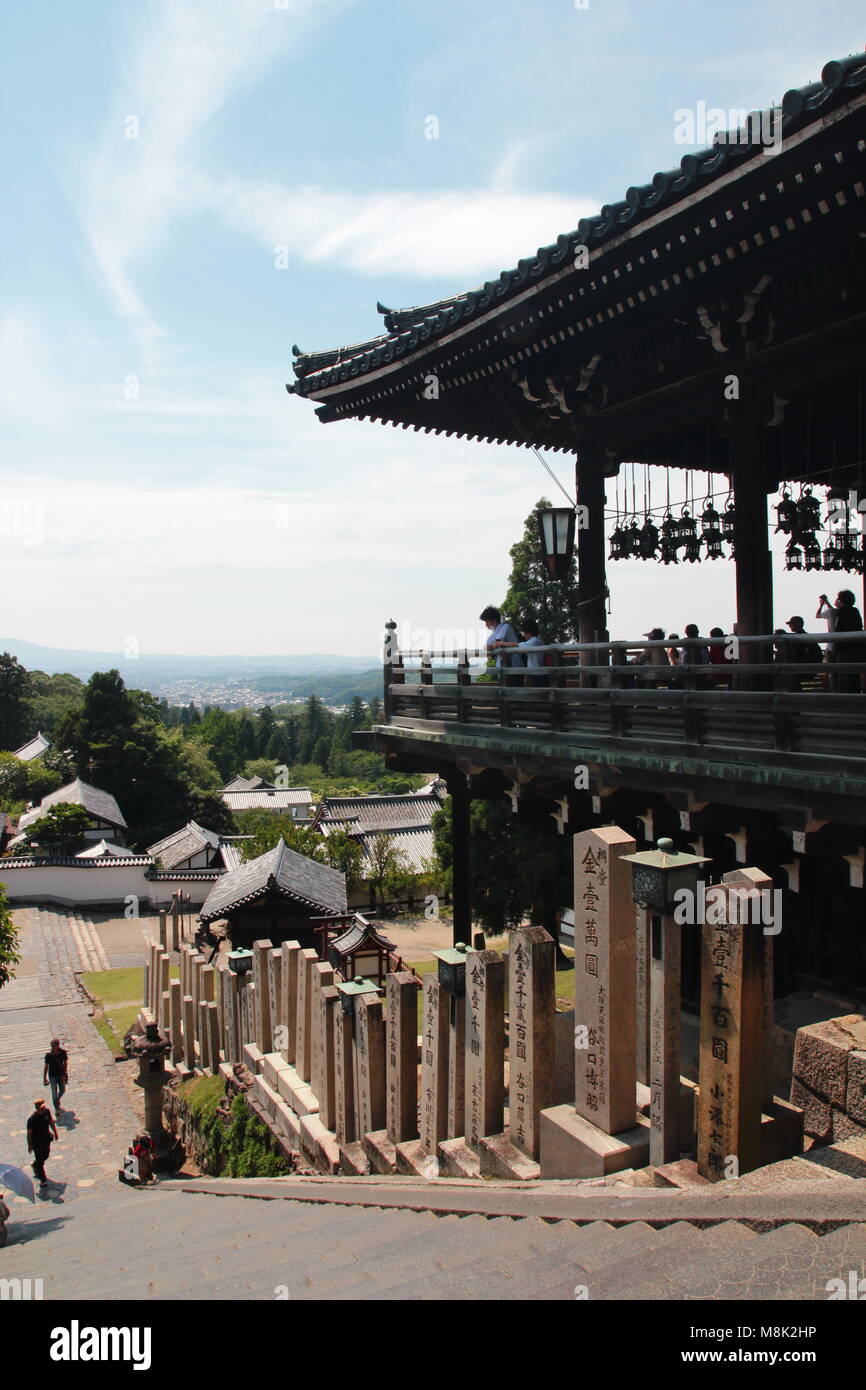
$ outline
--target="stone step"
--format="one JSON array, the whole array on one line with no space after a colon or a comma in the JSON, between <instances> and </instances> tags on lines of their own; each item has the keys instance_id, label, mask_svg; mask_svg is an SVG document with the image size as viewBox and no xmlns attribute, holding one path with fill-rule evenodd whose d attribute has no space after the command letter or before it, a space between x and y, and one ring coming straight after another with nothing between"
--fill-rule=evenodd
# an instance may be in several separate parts
<instances>
[{"instance_id":1,"label":"stone step","mask_svg":"<svg viewBox=\"0 0 866 1390\"><path fill-rule=\"evenodd\" d=\"M713 1246L711 1231L699 1255L688 1256L672 1266L669 1261L652 1261L637 1272L638 1277L628 1296L637 1300L660 1299L751 1299L759 1301L786 1296L777 1290L786 1288L791 1271L814 1259L821 1238L801 1225L790 1223L761 1235L749 1245L747 1260L739 1248L718 1248Z\"/></svg>"}]
</instances>

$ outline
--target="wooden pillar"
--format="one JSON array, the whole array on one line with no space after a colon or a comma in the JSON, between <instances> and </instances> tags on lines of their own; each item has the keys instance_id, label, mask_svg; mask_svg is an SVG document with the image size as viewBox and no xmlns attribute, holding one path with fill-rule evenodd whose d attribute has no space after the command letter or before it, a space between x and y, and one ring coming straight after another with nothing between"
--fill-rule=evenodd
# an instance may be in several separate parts
<instances>
[{"instance_id":1,"label":"wooden pillar","mask_svg":"<svg viewBox=\"0 0 866 1390\"><path fill-rule=\"evenodd\" d=\"M583 642L606 641L608 637L606 605L606 545L604 523L605 493L605 455L596 443L581 446L576 467L576 496L578 507L576 538L581 601L583 605L579 611L579 640ZM582 665L605 665L604 653L584 653L581 660Z\"/></svg>"},{"instance_id":2,"label":"wooden pillar","mask_svg":"<svg viewBox=\"0 0 866 1390\"><path fill-rule=\"evenodd\" d=\"M730 440L733 496L735 508L734 537L736 582L737 633L741 636L773 633L773 577L768 525L766 477L762 453L762 425L756 418L748 417L740 421ZM772 654L768 643L767 648L750 646L740 653L740 660L749 663L770 662Z\"/></svg>"},{"instance_id":3,"label":"wooden pillar","mask_svg":"<svg viewBox=\"0 0 866 1390\"><path fill-rule=\"evenodd\" d=\"M471 942L472 918L471 883L470 816L471 803L470 790L464 775L458 774L448 781L452 807L453 943L463 942L468 946Z\"/></svg>"}]
</instances>

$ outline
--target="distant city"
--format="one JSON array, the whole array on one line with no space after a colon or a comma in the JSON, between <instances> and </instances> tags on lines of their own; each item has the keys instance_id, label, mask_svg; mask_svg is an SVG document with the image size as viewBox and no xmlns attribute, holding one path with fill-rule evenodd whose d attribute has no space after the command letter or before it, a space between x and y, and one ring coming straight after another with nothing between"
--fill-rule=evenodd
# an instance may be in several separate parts
<instances>
[{"instance_id":1,"label":"distant city","mask_svg":"<svg viewBox=\"0 0 866 1390\"><path fill-rule=\"evenodd\" d=\"M184 655L137 653L134 638L125 639L124 650L107 652L53 648L14 638L0 638L0 649L16 657L29 670L40 670L49 674L68 673L86 680L96 671L118 669L129 687L146 690L173 705L216 705L229 710L245 707L254 710L270 705L301 702L314 693L332 709L344 708L357 694L365 701L381 693L382 670L376 659L324 654L272 655Z\"/></svg>"}]
</instances>

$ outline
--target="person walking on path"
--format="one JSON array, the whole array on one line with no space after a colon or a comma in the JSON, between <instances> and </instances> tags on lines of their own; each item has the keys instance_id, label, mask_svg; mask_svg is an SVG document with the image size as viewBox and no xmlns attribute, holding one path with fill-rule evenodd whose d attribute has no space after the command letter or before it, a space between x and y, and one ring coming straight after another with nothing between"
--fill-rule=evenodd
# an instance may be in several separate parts
<instances>
[{"instance_id":1,"label":"person walking on path","mask_svg":"<svg viewBox=\"0 0 866 1390\"><path fill-rule=\"evenodd\" d=\"M55 1038L51 1040L50 1051L45 1054L43 1077L43 1085L50 1085L51 1099L56 1114L60 1113L61 1108L60 1101L65 1093L68 1083L68 1053L61 1047L59 1039Z\"/></svg>"},{"instance_id":2,"label":"person walking on path","mask_svg":"<svg viewBox=\"0 0 866 1390\"><path fill-rule=\"evenodd\" d=\"M34 1112L27 1120L27 1136L28 1152L32 1153L34 1158L32 1169L43 1188L48 1182L45 1172L45 1163L49 1156L53 1134L54 1141L59 1139L58 1131L53 1117L42 1099L36 1099Z\"/></svg>"}]
</instances>

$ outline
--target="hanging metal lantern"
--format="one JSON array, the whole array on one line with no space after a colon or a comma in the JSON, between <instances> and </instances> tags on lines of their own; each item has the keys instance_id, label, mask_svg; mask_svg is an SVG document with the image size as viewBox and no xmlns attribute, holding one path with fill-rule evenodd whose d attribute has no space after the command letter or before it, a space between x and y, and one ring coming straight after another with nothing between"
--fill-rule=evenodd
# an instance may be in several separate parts
<instances>
[{"instance_id":1,"label":"hanging metal lantern","mask_svg":"<svg viewBox=\"0 0 866 1390\"><path fill-rule=\"evenodd\" d=\"M624 543L626 556L639 558L641 554L641 539L642 529L638 526L636 518L633 519L626 531Z\"/></svg>"},{"instance_id":2,"label":"hanging metal lantern","mask_svg":"<svg viewBox=\"0 0 866 1390\"><path fill-rule=\"evenodd\" d=\"M786 552L785 566L786 570L802 570L804 566L803 558L803 554L794 539L787 545Z\"/></svg>"},{"instance_id":3,"label":"hanging metal lantern","mask_svg":"<svg viewBox=\"0 0 866 1390\"><path fill-rule=\"evenodd\" d=\"M659 531L648 515L640 532L640 559L655 559L657 554L659 543Z\"/></svg>"},{"instance_id":4,"label":"hanging metal lantern","mask_svg":"<svg viewBox=\"0 0 866 1390\"><path fill-rule=\"evenodd\" d=\"M706 542L707 548L707 559L714 560L718 558L724 558L724 552L723 545L720 535L719 538L714 540L709 540Z\"/></svg>"},{"instance_id":5,"label":"hanging metal lantern","mask_svg":"<svg viewBox=\"0 0 866 1390\"><path fill-rule=\"evenodd\" d=\"M831 534L828 538L823 550L822 561L823 569L827 571L835 571L847 569L846 558L846 537L841 534Z\"/></svg>"},{"instance_id":6,"label":"hanging metal lantern","mask_svg":"<svg viewBox=\"0 0 866 1390\"><path fill-rule=\"evenodd\" d=\"M701 514L701 540L707 546L708 550L713 542L721 541L722 536L721 529L721 517L710 500Z\"/></svg>"},{"instance_id":7,"label":"hanging metal lantern","mask_svg":"<svg viewBox=\"0 0 866 1390\"><path fill-rule=\"evenodd\" d=\"M821 527L821 506L819 500L812 495L811 488L806 487L796 504L797 513L796 530L802 536L809 532L814 532Z\"/></svg>"},{"instance_id":8,"label":"hanging metal lantern","mask_svg":"<svg viewBox=\"0 0 866 1390\"><path fill-rule=\"evenodd\" d=\"M679 542L678 535L678 524L668 509L663 520L661 530L662 537L661 542L661 560L663 564L677 563Z\"/></svg>"},{"instance_id":9,"label":"hanging metal lantern","mask_svg":"<svg viewBox=\"0 0 866 1390\"><path fill-rule=\"evenodd\" d=\"M721 518L721 532L723 540L733 544L734 536L735 507L733 501L729 501Z\"/></svg>"},{"instance_id":10,"label":"hanging metal lantern","mask_svg":"<svg viewBox=\"0 0 866 1390\"><path fill-rule=\"evenodd\" d=\"M821 548L814 534L802 536L803 551L806 571L816 570L820 570L822 566L822 559Z\"/></svg>"},{"instance_id":11,"label":"hanging metal lantern","mask_svg":"<svg viewBox=\"0 0 866 1390\"><path fill-rule=\"evenodd\" d=\"M798 519L798 512L797 503L793 500L788 492L784 491L780 502L776 505L777 523L774 533L793 534L796 530Z\"/></svg>"},{"instance_id":12,"label":"hanging metal lantern","mask_svg":"<svg viewBox=\"0 0 866 1390\"><path fill-rule=\"evenodd\" d=\"M688 541L697 537L697 532L696 523L688 508L684 507L682 510L680 519L676 522L677 532L677 536L682 546L685 546Z\"/></svg>"},{"instance_id":13,"label":"hanging metal lantern","mask_svg":"<svg viewBox=\"0 0 866 1390\"><path fill-rule=\"evenodd\" d=\"M686 537L683 550L683 560L690 563L700 562L701 558L701 539L697 535Z\"/></svg>"},{"instance_id":14,"label":"hanging metal lantern","mask_svg":"<svg viewBox=\"0 0 866 1390\"><path fill-rule=\"evenodd\" d=\"M627 557L627 533L624 527L617 525L612 532L610 540L610 551L609 558L612 560L619 560Z\"/></svg>"}]
</instances>

